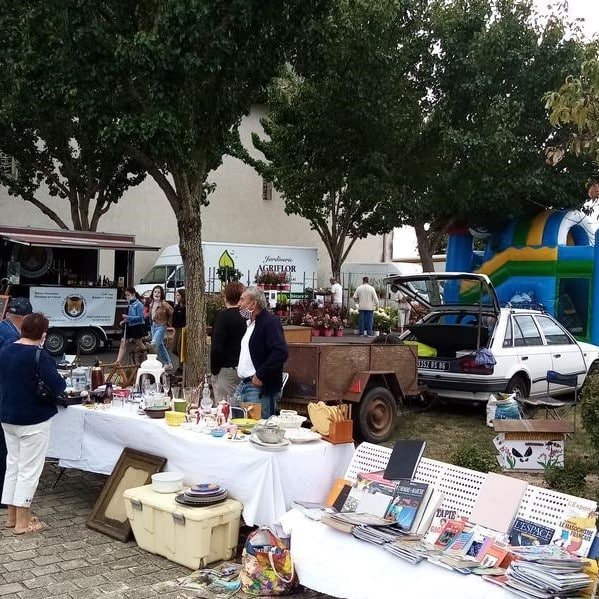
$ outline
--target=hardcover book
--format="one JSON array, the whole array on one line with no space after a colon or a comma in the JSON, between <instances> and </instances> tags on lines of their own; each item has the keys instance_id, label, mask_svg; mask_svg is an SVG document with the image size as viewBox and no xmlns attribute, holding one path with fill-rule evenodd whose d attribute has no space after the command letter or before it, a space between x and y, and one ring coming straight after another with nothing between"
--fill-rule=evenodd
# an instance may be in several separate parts
<instances>
[{"instance_id":1,"label":"hardcover book","mask_svg":"<svg viewBox=\"0 0 599 599\"><path fill-rule=\"evenodd\" d=\"M509 534L510 545L516 546L545 545L550 543L555 533L555 529L521 518L516 518Z\"/></svg>"},{"instance_id":2,"label":"hardcover book","mask_svg":"<svg viewBox=\"0 0 599 599\"><path fill-rule=\"evenodd\" d=\"M426 446L426 442L422 440L398 440L395 444L388 463L384 473L384 478L389 480L412 479L415 473Z\"/></svg>"},{"instance_id":3,"label":"hardcover book","mask_svg":"<svg viewBox=\"0 0 599 599\"><path fill-rule=\"evenodd\" d=\"M396 493L389 506L386 516L394 519L397 525L401 530L410 531L415 521L419 510L424 500L428 488L428 484L415 482L409 480L405 480L397 483Z\"/></svg>"}]
</instances>

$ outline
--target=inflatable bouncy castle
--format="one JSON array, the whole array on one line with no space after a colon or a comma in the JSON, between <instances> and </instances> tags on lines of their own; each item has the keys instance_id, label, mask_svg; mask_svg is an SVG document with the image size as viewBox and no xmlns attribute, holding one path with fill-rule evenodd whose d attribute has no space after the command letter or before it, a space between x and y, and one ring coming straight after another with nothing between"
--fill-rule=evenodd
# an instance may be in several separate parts
<instances>
[{"instance_id":1,"label":"inflatable bouncy castle","mask_svg":"<svg viewBox=\"0 0 599 599\"><path fill-rule=\"evenodd\" d=\"M599 315L594 308L594 299L599 300L599 272L596 267L599 263L599 243L595 243L595 233L597 226L590 217L579 211L546 211L529 218L514 220L500 230L486 231L464 228L450 233L447 254L446 270L454 272L479 272L487 275L491 280L503 305L544 309L553 315L577 338L599 344ZM484 239L484 250L474 250L474 238ZM477 293L475 289L462 289L462 295Z\"/></svg>"}]
</instances>

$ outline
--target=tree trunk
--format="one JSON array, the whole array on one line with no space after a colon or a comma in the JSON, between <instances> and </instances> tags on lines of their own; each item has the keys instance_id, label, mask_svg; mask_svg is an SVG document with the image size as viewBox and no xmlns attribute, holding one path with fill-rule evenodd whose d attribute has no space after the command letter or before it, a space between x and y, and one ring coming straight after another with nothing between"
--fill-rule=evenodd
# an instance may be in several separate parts
<instances>
[{"instance_id":1,"label":"tree trunk","mask_svg":"<svg viewBox=\"0 0 599 599\"><path fill-rule=\"evenodd\" d=\"M193 386L200 384L207 371L208 363L205 330L205 286L204 265L202 248L200 198L195 198L191 192L185 193L179 188L179 197L184 208L177 217L180 242L180 249L185 269L186 309L186 321L187 333L185 370L186 374L186 385Z\"/></svg>"},{"instance_id":2,"label":"tree trunk","mask_svg":"<svg viewBox=\"0 0 599 599\"><path fill-rule=\"evenodd\" d=\"M422 266L423 272L434 272L434 267L433 255L434 249L431 245L431 241L423 223L416 223L414 225L417 241L418 250Z\"/></svg>"}]
</instances>

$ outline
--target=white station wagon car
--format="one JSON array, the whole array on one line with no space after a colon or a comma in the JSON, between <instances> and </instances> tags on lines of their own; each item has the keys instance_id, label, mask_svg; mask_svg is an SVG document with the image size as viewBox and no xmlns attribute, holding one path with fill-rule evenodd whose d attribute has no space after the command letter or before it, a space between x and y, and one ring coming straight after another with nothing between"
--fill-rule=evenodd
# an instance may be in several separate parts
<instances>
[{"instance_id":1,"label":"white station wagon car","mask_svg":"<svg viewBox=\"0 0 599 599\"><path fill-rule=\"evenodd\" d=\"M599 370L599 347L588 343L579 342L552 316L541 311L500 306L495 290L486 275L467 273L420 273L422 274L390 277L385 280L393 291L398 291L426 308L429 312L400 337L404 341L414 341L420 344L418 366L420 383L442 398L474 402L486 402L492 393L518 391L522 397L556 396L570 394L581 388L590 370Z\"/></svg>"}]
</instances>

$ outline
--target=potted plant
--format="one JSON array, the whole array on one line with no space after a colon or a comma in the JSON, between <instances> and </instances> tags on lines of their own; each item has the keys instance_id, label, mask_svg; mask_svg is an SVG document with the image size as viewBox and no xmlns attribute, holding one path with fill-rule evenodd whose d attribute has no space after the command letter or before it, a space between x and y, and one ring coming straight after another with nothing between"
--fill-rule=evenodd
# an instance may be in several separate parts
<instances>
[{"instance_id":1,"label":"potted plant","mask_svg":"<svg viewBox=\"0 0 599 599\"><path fill-rule=\"evenodd\" d=\"M269 271L259 271L256 275L255 282L266 290L270 290L278 284L278 277L276 273Z\"/></svg>"},{"instance_id":2,"label":"potted plant","mask_svg":"<svg viewBox=\"0 0 599 599\"><path fill-rule=\"evenodd\" d=\"M288 309L288 295L283 293L279 293L277 297L277 301L275 309L276 316L283 316L287 313Z\"/></svg>"},{"instance_id":3,"label":"potted plant","mask_svg":"<svg viewBox=\"0 0 599 599\"><path fill-rule=\"evenodd\" d=\"M347 324L347 321L336 315L331 316L331 327L333 330L335 336L343 336L344 334L345 325Z\"/></svg>"},{"instance_id":4,"label":"potted plant","mask_svg":"<svg viewBox=\"0 0 599 599\"><path fill-rule=\"evenodd\" d=\"M289 280L288 273L284 272L280 272L275 275L276 276L277 282L276 282L278 290L289 290Z\"/></svg>"},{"instance_id":5,"label":"potted plant","mask_svg":"<svg viewBox=\"0 0 599 599\"><path fill-rule=\"evenodd\" d=\"M323 336L330 337L334 335L334 331L332 325L332 320L331 315L325 312L321 317L320 321L321 333Z\"/></svg>"},{"instance_id":6,"label":"potted plant","mask_svg":"<svg viewBox=\"0 0 599 599\"><path fill-rule=\"evenodd\" d=\"M243 276L241 272L237 269L231 266L221 266L217 269L216 274L221 283L223 287L230 282L235 281L239 281Z\"/></svg>"},{"instance_id":7,"label":"potted plant","mask_svg":"<svg viewBox=\"0 0 599 599\"><path fill-rule=\"evenodd\" d=\"M312 336L320 336L320 323L318 319L314 314L306 313L303 318L302 322L302 326L306 326L312 328Z\"/></svg>"}]
</instances>

